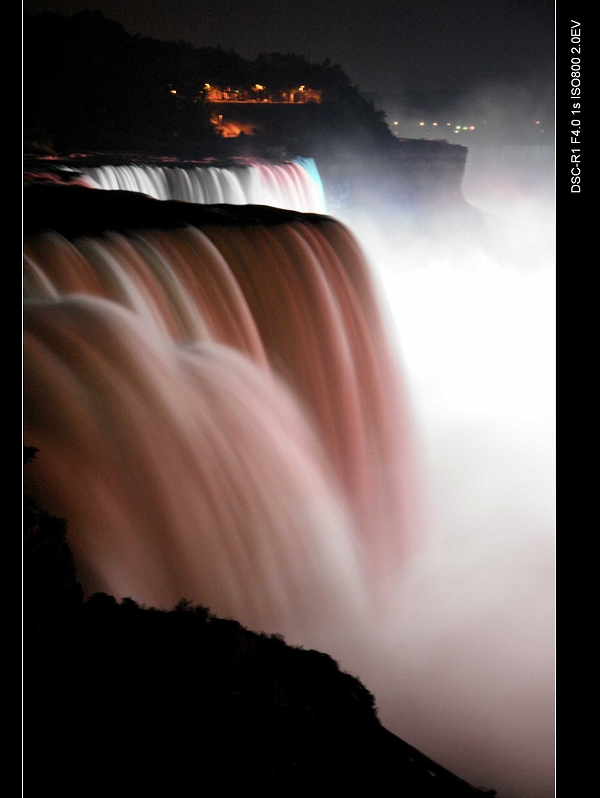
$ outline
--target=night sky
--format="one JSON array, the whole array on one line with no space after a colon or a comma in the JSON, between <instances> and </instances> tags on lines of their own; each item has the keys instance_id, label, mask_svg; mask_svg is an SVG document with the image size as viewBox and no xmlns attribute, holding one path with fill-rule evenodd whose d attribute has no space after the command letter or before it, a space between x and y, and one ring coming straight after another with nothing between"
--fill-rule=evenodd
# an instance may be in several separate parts
<instances>
[{"instance_id":1,"label":"night sky","mask_svg":"<svg viewBox=\"0 0 600 798\"><path fill-rule=\"evenodd\" d=\"M44 9L67 15L86 8L101 10L106 17L122 24L128 32L163 40L188 41L195 46L219 46L227 50L232 48L243 57L254 58L260 52L295 53L317 63L327 58L339 64L362 91L390 95L407 89L428 90L468 90L489 82L533 86L554 80L555 4L550 0L410 0L301 0L168 0L130 0L126 4L119 0L24 0L24 13L35 14Z\"/></svg>"}]
</instances>

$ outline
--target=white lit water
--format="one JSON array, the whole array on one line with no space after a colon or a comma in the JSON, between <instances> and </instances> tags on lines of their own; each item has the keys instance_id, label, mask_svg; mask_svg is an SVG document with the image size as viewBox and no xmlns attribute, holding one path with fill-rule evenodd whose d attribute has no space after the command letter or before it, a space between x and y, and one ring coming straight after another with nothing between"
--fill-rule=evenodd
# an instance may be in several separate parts
<instances>
[{"instance_id":1,"label":"white lit water","mask_svg":"<svg viewBox=\"0 0 600 798\"><path fill-rule=\"evenodd\" d=\"M94 187L106 190L120 190L140 192L160 200L176 200L201 204L266 205L304 212L325 213L325 202L320 178L313 159L307 158L298 158L282 164L271 164L258 162L248 165L230 168L214 166L162 166L133 164L84 167L80 169Z\"/></svg>"}]
</instances>

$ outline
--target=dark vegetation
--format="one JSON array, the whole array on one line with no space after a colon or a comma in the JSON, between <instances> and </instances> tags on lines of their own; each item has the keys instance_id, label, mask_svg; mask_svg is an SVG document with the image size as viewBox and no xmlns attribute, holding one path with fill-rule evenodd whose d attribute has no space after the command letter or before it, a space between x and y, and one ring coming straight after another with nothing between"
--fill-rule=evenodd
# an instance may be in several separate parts
<instances>
[{"instance_id":1,"label":"dark vegetation","mask_svg":"<svg viewBox=\"0 0 600 798\"><path fill-rule=\"evenodd\" d=\"M301 155L335 141L351 140L355 145L376 145L395 144L381 112L365 99L337 63L312 64L300 56L278 53L262 54L252 61L218 48L195 48L187 42L167 42L128 34L120 24L107 19L98 11L83 11L68 17L48 12L24 17L24 124L27 150L63 153L79 149L154 150L165 156L166 150L190 154L201 145L219 146L210 118L216 106L201 99L205 84L248 88L257 83L268 86L270 91L287 91L302 84L316 88L323 92L323 104L309 103L303 106L235 106L235 114L247 113L258 125L253 146L263 149L285 145Z\"/></svg>"},{"instance_id":2,"label":"dark vegetation","mask_svg":"<svg viewBox=\"0 0 600 798\"><path fill-rule=\"evenodd\" d=\"M70 796L182 796L199 792L232 794L234 790L254 788L268 794L363 792L373 796L389 790L407 798L494 795L471 787L384 729L378 721L373 695L326 654L287 645L282 636L252 633L235 621L216 618L207 609L182 600L171 612L141 606L129 598L120 602L102 592L84 600L66 538L66 523L45 513L26 496L24 520L24 790L26 798L48 794ZM34 458L37 450L25 447L25 462Z\"/></svg>"}]
</instances>

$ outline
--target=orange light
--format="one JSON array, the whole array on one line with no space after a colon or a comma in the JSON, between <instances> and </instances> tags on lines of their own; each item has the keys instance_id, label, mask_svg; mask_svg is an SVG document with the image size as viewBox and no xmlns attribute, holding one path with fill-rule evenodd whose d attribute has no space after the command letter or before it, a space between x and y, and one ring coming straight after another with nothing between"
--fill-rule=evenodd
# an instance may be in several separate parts
<instances>
[{"instance_id":1,"label":"orange light","mask_svg":"<svg viewBox=\"0 0 600 798\"><path fill-rule=\"evenodd\" d=\"M171 89L170 92L171 94L175 94L177 93L176 90Z\"/></svg>"},{"instance_id":2,"label":"orange light","mask_svg":"<svg viewBox=\"0 0 600 798\"><path fill-rule=\"evenodd\" d=\"M224 138L237 138L242 132L247 135L254 135L254 126L250 124L234 121L224 121L222 113L218 115L213 115L210 120L214 126L217 133Z\"/></svg>"}]
</instances>

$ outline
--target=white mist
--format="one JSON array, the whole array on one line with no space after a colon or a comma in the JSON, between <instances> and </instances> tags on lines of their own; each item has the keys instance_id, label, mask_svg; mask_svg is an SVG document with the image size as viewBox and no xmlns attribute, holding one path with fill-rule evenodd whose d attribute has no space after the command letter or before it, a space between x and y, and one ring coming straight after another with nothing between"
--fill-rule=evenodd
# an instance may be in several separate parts
<instances>
[{"instance_id":1,"label":"white mist","mask_svg":"<svg viewBox=\"0 0 600 798\"><path fill-rule=\"evenodd\" d=\"M462 191L471 205L482 210L482 228L477 231L443 223L427 234L399 226L397 217L374 219L363 209L346 212L344 220L357 236L377 274L412 403L412 411L421 446L421 472L426 508L425 534L420 550L398 580L397 591L386 625L359 650L340 655L376 695L381 721L392 731L473 784L496 789L503 798L550 798L554 793L555 341L555 293L553 159L551 151L532 151L529 165L522 150L480 152L473 166L468 162Z\"/></svg>"}]
</instances>

